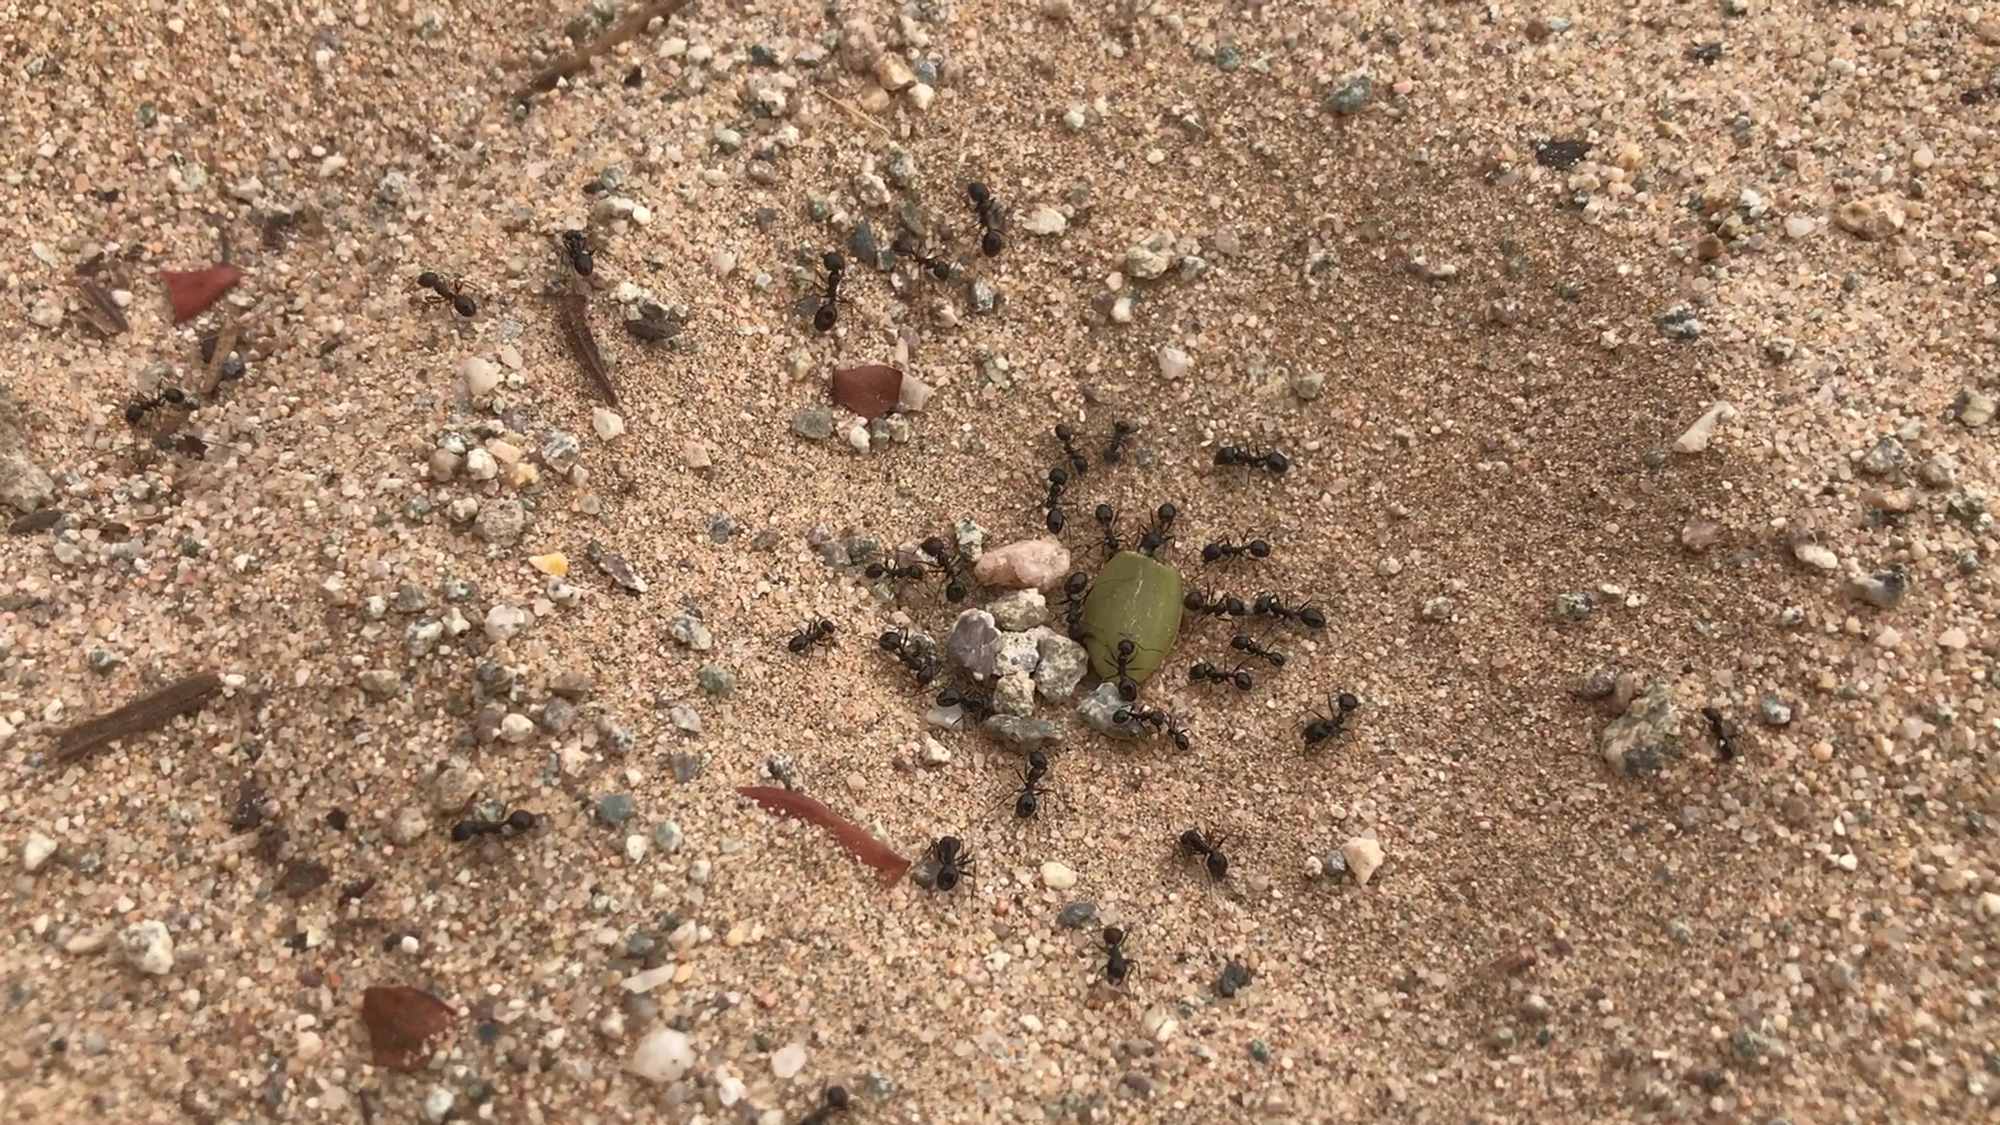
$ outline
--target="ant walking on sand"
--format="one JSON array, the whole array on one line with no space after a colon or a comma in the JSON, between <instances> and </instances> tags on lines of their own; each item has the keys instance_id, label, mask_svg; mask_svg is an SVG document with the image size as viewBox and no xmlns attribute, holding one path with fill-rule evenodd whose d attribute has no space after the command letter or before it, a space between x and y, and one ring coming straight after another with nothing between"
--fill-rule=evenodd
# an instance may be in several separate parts
<instances>
[{"instance_id":1,"label":"ant walking on sand","mask_svg":"<svg viewBox=\"0 0 2000 1125\"><path fill-rule=\"evenodd\" d=\"M976 181L968 184L967 192L984 232L981 241L981 250L985 257L995 257L1001 253L1005 244L1001 229L1001 218L999 205L985 184Z\"/></svg>"},{"instance_id":2,"label":"ant walking on sand","mask_svg":"<svg viewBox=\"0 0 2000 1125\"><path fill-rule=\"evenodd\" d=\"M1227 539L1216 540L1205 545L1202 549L1202 557L1204 564L1212 564L1246 555L1256 559L1267 559L1271 553L1270 543L1261 538L1255 538L1240 544L1235 543Z\"/></svg>"},{"instance_id":3,"label":"ant walking on sand","mask_svg":"<svg viewBox=\"0 0 2000 1125\"><path fill-rule=\"evenodd\" d=\"M1136 962L1125 956L1122 946L1127 935L1124 930L1114 926L1107 926L1102 930L1101 939L1106 956L1104 971L1105 979L1114 986L1122 986Z\"/></svg>"},{"instance_id":4,"label":"ant walking on sand","mask_svg":"<svg viewBox=\"0 0 2000 1125\"><path fill-rule=\"evenodd\" d=\"M1032 819L1038 814L1043 798L1055 795L1054 790L1041 784L1049 772L1050 764L1047 754L1038 748L1029 752L1027 765L1020 775L1022 784L1010 794L1013 799L1013 815L1020 820Z\"/></svg>"},{"instance_id":5,"label":"ant walking on sand","mask_svg":"<svg viewBox=\"0 0 2000 1125\"><path fill-rule=\"evenodd\" d=\"M1238 633L1232 639L1231 648L1249 656L1264 659L1275 668L1283 668L1287 659L1286 653L1266 647L1254 637L1243 633Z\"/></svg>"},{"instance_id":6,"label":"ant walking on sand","mask_svg":"<svg viewBox=\"0 0 2000 1125\"><path fill-rule=\"evenodd\" d=\"M948 835L937 839L929 848L927 853L937 866L932 885L940 892L949 892L956 888L962 877L973 870L974 862L971 854L957 837Z\"/></svg>"},{"instance_id":7,"label":"ant walking on sand","mask_svg":"<svg viewBox=\"0 0 2000 1125\"><path fill-rule=\"evenodd\" d=\"M1074 429L1066 423L1059 423L1054 428L1054 435L1062 446L1073 473L1080 477L1087 471L1089 464L1088 460L1075 444L1076 437Z\"/></svg>"},{"instance_id":8,"label":"ant walking on sand","mask_svg":"<svg viewBox=\"0 0 2000 1125\"><path fill-rule=\"evenodd\" d=\"M1150 727L1156 733L1164 730L1180 751L1186 752L1191 749L1190 733L1187 727L1173 714L1157 708L1127 708L1119 708L1113 715L1113 723L1120 726L1134 722Z\"/></svg>"},{"instance_id":9,"label":"ant walking on sand","mask_svg":"<svg viewBox=\"0 0 2000 1125\"><path fill-rule=\"evenodd\" d=\"M469 318L477 313L477 302L464 292L462 281L454 277L448 281L436 272L424 271L417 277L417 286L432 292L426 299L429 303L450 303L458 316Z\"/></svg>"},{"instance_id":10,"label":"ant walking on sand","mask_svg":"<svg viewBox=\"0 0 2000 1125\"><path fill-rule=\"evenodd\" d=\"M939 670L940 661L935 652L927 646L919 643L913 635L900 629L883 632L878 639L879 647L893 656L904 667L911 672L919 687L928 687L934 680Z\"/></svg>"},{"instance_id":11,"label":"ant walking on sand","mask_svg":"<svg viewBox=\"0 0 2000 1125\"><path fill-rule=\"evenodd\" d=\"M835 327L838 317L838 291L846 269L844 259L837 251L828 251L823 255L822 264L826 272L826 291L814 318L815 331L826 333Z\"/></svg>"},{"instance_id":12,"label":"ant walking on sand","mask_svg":"<svg viewBox=\"0 0 2000 1125\"><path fill-rule=\"evenodd\" d=\"M826 1125L834 1115L847 1113L850 1108L850 1095L844 1087L837 1085L829 1085L824 1091L820 1105L799 1120L798 1125Z\"/></svg>"},{"instance_id":13,"label":"ant walking on sand","mask_svg":"<svg viewBox=\"0 0 2000 1125\"><path fill-rule=\"evenodd\" d=\"M1739 750L1734 731L1719 709L1712 706L1703 707L1702 714L1707 722L1712 736L1716 743L1719 759L1723 761L1733 760L1737 755Z\"/></svg>"},{"instance_id":14,"label":"ant walking on sand","mask_svg":"<svg viewBox=\"0 0 2000 1125\"><path fill-rule=\"evenodd\" d=\"M1288 607L1276 593L1262 592L1255 597L1252 608L1254 613L1261 616L1271 616L1289 622L1295 622L1313 630L1323 629L1327 623L1324 614L1309 602Z\"/></svg>"},{"instance_id":15,"label":"ant walking on sand","mask_svg":"<svg viewBox=\"0 0 2000 1125\"><path fill-rule=\"evenodd\" d=\"M823 617L815 617L795 632L787 642L787 647L792 653L801 655L809 653L815 646L833 647L836 630L836 624Z\"/></svg>"},{"instance_id":16,"label":"ant walking on sand","mask_svg":"<svg viewBox=\"0 0 2000 1125\"><path fill-rule=\"evenodd\" d=\"M1229 862L1220 848L1226 837L1219 836L1205 837L1198 828L1190 828L1180 835L1178 843L1180 854L1186 857L1202 856L1204 867L1212 880L1221 881L1227 878Z\"/></svg>"},{"instance_id":17,"label":"ant walking on sand","mask_svg":"<svg viewBox=\"0 0 2000 1125\"><path fill-rule=\"evenodd\" d=\"M1227 616L1239 617L1247 615L1249 611L1240 597L1224 592L1206 596L1199 588L1188 592L1183 599L1184 608L1192 612L1209 616Z\"/></svg>"},{"instance_id":18,"label":"ant walking on sand","mask_svg":"<svg viewBox=\"0 0 2000 1125\"><path fill-rule=\"evenodd\" d=\"M562 231L561 240L566 258L577 274L587 277L593 273L594 263L586 232L579 229Z\"/></svg>"},{"instance_id":19,"label":"ant walking on sand","mask_svg":"<svg viewBox=\"0 0 2000 1125\"><path fill-rule=\"evenodd\" d=\"M454 825L451 834L452 841L462 843L481 835L500 834L504 839L522 835L534 830L540 822L539 817L529 810L515 809L503 820L495 822L473 819L463 820Z\"/></svg>"},{"instance_id":20,"label":"ant walking on sand","mask_svg":"<svg viewBox=\"0 0 2000 1125\"><path fill-rule=\"evenodd\" d=\"M135 428L141 425L149 414L165 406L183 407L191 411L198 408L198 402L194 396L177 387L168 386L162 389L155 395L136 398L127 404L124 414L127 424Z\"/></svg>"},{"instance_id":21,"label":"ant walking on sand","mask_svg":"<svg viewBox=\"0 0 2000 1125\"><path fill-rule=\"evenodd\" d=\"M1068 472L1060 467L1049 469L1047 476L1048 487L1046 496L1041 505L1046 509L1046 528L1053 533L1060 533L1066 524L1066 518L1061 506L1061 499L1070 479Z\"/></svg>"},{"instance_id":22,"label":"ant walking on sand","mask_svg":"<svg viewBox=\"0 0 2000 1125\"><path fill-rule=\"evenodd\" d=\"M1275 475L1282 476L1290 466L1289 459L1281 452L1274 450L1262 452L1231 446L1220 446L1215 452L1214 463L1219 466L1245 466L1263 469Z\"/></svg>"},{"instance_id":23,"label":"ant walking on sand","mask_svg":"<svg viewBox=\"0 0 2000 1125\"><path fill-rule=\"evenodd\" d=\"M1122 463L1125 445L1136 431L1136 427L1125 421L1119 420L1113 422L1113 431L1111 439L1100 458L1107 464Z\"/></svg>"},{"instance_id":24,"label":"ant walking on sand","mask_svg":"<svg viewBox=\"0 0 2000 1125\"><path fill-rule=\"evenodd\" d=\"M1349 716L1361 706L1358 697L1348 691L1329 696L1327 712L1323 714L1317 713L1307 722L1302 731L1303 742L1309 747L1339 735L1343 731Z\"/></svg>"},{"instance_id":25,"label":"ant walking on sand","mask_svg":"<svg viewBox=\"0 0 2000 1125\"><path fill-rule=\"evenodd\" d=\"M1153 521L1141 538L1139 544L1139 550L1149 557L1157 557L1157 553L1174 540L1171 529L1178 515L1178 508L1171 502L1163 502L1155 511Z\"/></svg>"},{"instance_id":26,"label":"ant walking on sand","mask_svg":"<svg viewBox=\"0 0 2000 1125\"><path fill-rule=\"evenodd\" d=\"M956 707L961 711L961 719L968 715L976 722L981 722L995 714L995 709L991 696L977 693L971 690L953 687L942 690L934 699L938 707L948 709Z\"/></svg>"},{"instance_id":27,"label":"ant walking on sand","mask_svg":"<svg viewBox=\"0 0 2000 1125\"><path fill-rule=\"evenodd\" d=\"M898 236L892 243L891 249L896 254L913 260L930 273L933 278L940 281L950 281L954 267L950 261L941 257L931 257L922 252L912 236L906 233Z\"/></svg>"},{"instance_id":28,"label":"ant walking on sand","mask_svg":"<svg viewBox=\"0 0 2000 1125\"><path fill-rule=\"evenodd\" d=\"M1100 503L1095 508L1093 516L1100 528L1104 550L1107 558L1119 552L1122 548L1122 540L1116 530L1117 511L1110 503Z\"/></svg>"},{"instance_id":29,"label":"ant walking on sand","mask_svg":"<svg viewBox=\"0 0 2000 1125\"><path fill-rule=\"evenodd\" d=\"M954 604L964 600L967 595L965 576L969 562L955 543L948 543L942 536L930 536L919 545L919 550L932 561L932 567L940 576L944 586L944 593L947 601Z\"/></svg>"},{"instance_id":30,"label":"ant walking on sand","mask_svg":"<svg viewBox=\"0 0 2000 1125\"><path fill-rule=\"evenodd\" d=\"M1190 683L1207 682L1234 686L1237 690L1246 692L1254 688L1254 676L1240 663L1232 669L1223 669L1207 661L1199 661L1190 666L1189 673Z\"/></svg>"}]
</instances>

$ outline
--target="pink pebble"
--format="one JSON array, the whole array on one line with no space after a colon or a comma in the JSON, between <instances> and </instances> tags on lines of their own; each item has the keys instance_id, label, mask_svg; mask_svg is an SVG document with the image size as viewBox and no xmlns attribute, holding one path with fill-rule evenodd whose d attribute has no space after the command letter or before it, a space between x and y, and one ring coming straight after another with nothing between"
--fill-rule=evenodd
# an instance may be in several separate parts
<instances>
[{"instance_id":1,"label":"pink pebble","mask_svg":"<svg viewBox=\"0 0 2000 1125\"><path fill-rule=\"evenodd\" d=\"M1070 554L1059 541L1052 539L1035 539L1011 543L985 552L973 566L974 577L983 586L1002 589L1055 588L1065 579L1070 567Z\"/></svg>"}]
</instances>

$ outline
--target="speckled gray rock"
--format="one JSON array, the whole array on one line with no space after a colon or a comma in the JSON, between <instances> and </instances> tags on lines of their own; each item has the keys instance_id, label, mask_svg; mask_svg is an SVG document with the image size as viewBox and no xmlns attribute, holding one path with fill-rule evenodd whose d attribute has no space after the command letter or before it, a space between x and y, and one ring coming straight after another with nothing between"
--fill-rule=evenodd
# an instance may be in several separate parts
<instances>
[{"instance_id":1,"label":"speckled gray rock","mask_svg":"<svg viewBox=\"0 0 2000 1125\"><path fill-rule=\"evenodd\" d=\"M985 610L967 609L959 615L945 641L946 654L951 661L972 674L983 678L994 674L995 662L1001 643L1001 635L991 614Z\"/></svg>"},{"instance_id":2,"label":"speckled gray rock","mask_svg":"<svg viewBox=\"0 0 2000 1125\"><path fill-rule=\"evenodd\" d=\"M994 715L983 722L983 729L991 736L1027 749L1061 739L1060 729L1051 721L1037 718L1006 715Z\"/></svg>"},{"instance_id":3,"label":"speckled gray rock","mask_svg":"<svg viewBox=\"0 0 2000 1125\"><path fill-rule=\"evenodd\" d=\"M1030 632L1037 640L1038 659L1033 675L1036 688L1043 698L1052 702L1068 699L1088 670L1088 654L1084 646L1068 637L1048 629L1039 629Z\"/></svg>"},{"instance_id":4,"label":"speckled gray rock","mask_svg":"<svg viewBox=\"0 0 2000 1125\"><path fill-rule=\"evenodd\" d=\"M1355 75L1349 77L1328 96L1328 106L1337 114L1347 116L1359 114L1370 102L1373 90L1372 81L1367 75Z\"/></svg>"},{"instance_id":5,"label":"speckled gray rock","mask_svg":"<svg viewBox=\"0 0 2000 1125\"><path fill-rule=\"evenodd\" d=\"M131 925L121 932L119 940L120 948L128 964L142 974L159 976L166 975L173 970L175 948L171 935L163 923L153 920L145 920Z\"/></svg>"},{"instance_id":6,"label":"speckled gray rock","mask_svg":"<svg viewBox=\"0 0 2000 1125\"><path fill-rule=\"evenodd\" d=\"M1031 676L1027 672L1013 671L999 677L994 686L992 697L993 706L998 713L1018 717L1025 717L1033 714L1035 686Z\"/></svg>"},{"instance_id":7,"label":"speckled gray rock","mask_svg":"<svg viewBox=\"0 0 2000 1125\"><path fill-rule=\"evenodd\" d=\"M1076 711L1089 726L1100 732L1118 737L1137 739L1141 734L1141 727L1135 722L1118 723L1113 719L1117 712L1129 706L1120 697L1115 684L1106 682L1100 685L1080 701Z\"/></svg>"},{"instance_id":8,"label":"speckled gray rock","mask_svg":"<svg viewBox=\"0 0 2000 1125\"><path fill-rule=\"evenodd\" d=\"M1596 602L1595 596L1588 592L1572 591L1558 594L1554 601L1554 612L1558 620L1574 623L1586 620L1594 609Z\"/></svg>"},{"instance_id":9,"label":"speckled gray rock","mask_svg":"<svg viewBox=\"0 0 2000 1125\"><path fill-rule=\"evenodd\" d=\"M685 612L678 615L670 622L669 629L670 633L676 641L696 651L707 651L713 647L713 635L698 615L691 612Z\"/></svg>"},{"instance_id":10,"label":"speckled gray rock","mask_svg":"<svg viewBox=\"0 0 2000 1125\"><path fill-rule=\"evenodd\" d=\"M735 677L733 671L723 665L711 663L703 665L698 671L697 676L698 682L704 691L711 695L721 697L730 695L734 691Z\"/></svg>"},{"instance_id":11,"label":"speckled gray rock","mask_svg":"<svg viewBox=\"0 0 2000 1125\"><path fill-rule=\"evenodd\" d=\"M1175 236L1169 231L1155 231L1127 248L1124 261L1125 272L1140 279L1152 279L1164 275L1172 266L1175 259L1174 248Z\"/></svg>"},{"instance_id":12,"label":"speckled gray rock","mask_svg":"<svg viewBox=\"0 0 2000 1125\"><path fill-rule=\"evenodd\" d=\"M632 797L626 794L609 794L596 801L595 814L599 820L606 824L614 826L621 825L630 818L635 810L635 804Z\"/></svg>"},{"instance_id":13,"label":"speckled gray rock","mask_svg":"<svg viewBox=\"0 0 2000 1125\"><path fill-rule=\"evenodd\" d=\"M1623 715L1608 724L1599 735L1599 749L1604 760L1616 770L1628 776L1638 776L1658 772L1676 743L1678 716L1668 684L1664 681L1655 681L1632 704Z\"/></svg>"},{"instance_id":14,"label":"speckled gray rock","mask_svg":"<svg viewBox=\"0 0 2000 1125\"><path fill-rule=\"evenodd\" d=\"M474 530L481 540L489 544L504 546L518 542L524 531L527 518L525 508L518 500L504 498L483 504L474 522Z\"/></svg>"},{"instance_id":15,"label":"speckled gray rock","mask_svg":"<svg viewBox=\"0 0 2000 1125\"><path fill-rule=\"evenodd\" d=\"M1902 443L1894 436L1884 436L1857 462L1857 468L1867 476L1884 477L1897 473L1907 465L1909 455Z\"/></svg>"},{"instance_id":16,"label":"speckled gray rock","mask_svg":"<svg viewBox=\"0 0 2000 1125\"><path fill-rule=\"evenodd\" d=\"M1779 696L1773 693L1764 693L1759 700L1758 707L1760 716L1766 724L1776 727L1788 726L1793 718L1793 708Z\"/></svg>"},{"instance_id":17,"label":"speckled gray rock","mask_svg":"<svg viewBox=\"0 0 2000 1125\"><path fill-rule=\"evenodd\" d=\"M1043 594L1038 589L1025 589L1011 592L991 602L987 608L999 629L1016 632L1026 631L1043 624L1047 619L1047 602Z\"/></svg>"},{"instance_id":18,"label":"speckled gray rock","mask_svg":"<svg viewBox=\"0 0 2000 1125\"><path fill-rule=\"evenodd\" d=\"M833 432L833 415L829 409L821 406L810 406L801 409L795 413L791 421L792 431L799 436L810 440L821 441L829 439Z\"/></svg>"},{"instance_id":19,"label":"speckled gray rock","mask_svg":"<svg viewBox=\"0 0 2000 1125\"><path fill-rule=\"evenodd\" d=\"M1909 584L1906 570L1900 567L1894 567L1871 575L1851 579L1847 589L1853 597L1877 608L1887 610L1896 608L1907 594Z\"/></svg>"},{"instance_id":20,"label":"speckled gray rock","mask_svg":"<svg viewBox=\"0 0 2000 1125\"><path fill-rule=\"evenodd\" d=\"M1096 919L1098 912L1097 903L1089 900L1080 900L1067 904L1057 915L1057 923L1065 928L1074 929L1082 929Z\"/></svg>"},{"instance_id":21,"label":"speckled gray rock","mask_svg":"<svg viewBox=\"0 0 2000 1125\"><path fill-rule=\"evenodd\" d=\"M0 504L24 513L34 511L50 503L54 496L54 482L48 473L29 457L25 432L19 421L18 407L12 396L0 387Z\"/></svg>"}]
</instances>

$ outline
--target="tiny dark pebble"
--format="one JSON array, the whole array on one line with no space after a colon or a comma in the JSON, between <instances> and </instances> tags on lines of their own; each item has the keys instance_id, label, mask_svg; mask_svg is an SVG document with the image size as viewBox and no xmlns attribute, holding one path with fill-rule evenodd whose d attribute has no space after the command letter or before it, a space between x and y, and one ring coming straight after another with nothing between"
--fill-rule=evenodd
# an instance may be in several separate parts
<instances>
[{"instance_id":1,"label":"tiny dark pebble","mask_svg":"<svg viewBox=\"0 0 2000 1125\"><path fill-rule=\"evenodd\" d=\"M1122 1080L1126 1087L1141 1096L1147 1096L1152 1093L1153 1085L1149 1077L1135 1071L1125 1073Z\"/></svg>"},{"instance_id":2,"label":"tiny dark pebble","mask_svg":"<svg viewBox=\"0 0 2000 1125\"><path fill-rule=\"evenodd\" d=\"M699 776L703 767L702 755L684 752L676 752L671 759L671 766L677 782L684 784L691 782Z\"/></svg>"},{"instance_id":3,"label":"tiny dark pebble","mask_svg":"<svg viewBox=\"0 0 2000 1125\"><path fill-rule=\"evenodd\" d=\"M623 79L623 85L627 88L638 88L644 82L644 72L641 66L635 65L628 70Z\"/></svg>"},{"instance_id":4,"label":"tiny dark pebble","mask_svg":"<svg viewBox=\"0 0 2000 1125\"><path fill-rule=\"evenodd\" d=\"M864 220L857 223L849 239L850 248L858 260L864 264L874 264L880 259L880 251L876 237L871 225Z\"/></svg>"},{"instance_id":5,"label":"tiny dark pebble","mask_svg":"<svg viewBox=\"0 0 2000 1125\"><path fill-rule=\"evenodd\" d=\"M1569 139L1565 140L1553 140L1537 143L1534 149L1534 156L1537 163L1555 170L1566 170L1573 167L1584 159L1594 146L1590 141Z\"/></svg>"},{"instance_id":6,"label":"tiny dark pebble","mask_svg":"<svg viewBox=\"0 0 2000 1125\"><path fill-rule=\"evenodd\" d=\"M1090 900L1079 900L1064 906L1057 916L1057 923L1065 928L1081 929L1089 925L1097 916L1097 904Z\"/></svg>"},{"instance_id":7,"label":"tiny dark pebble","mask_svg":"<svg viewBox=\"0 0 2000 1125\"><path fill-rule=\"evenodd\" d=\"M57 525L62 520L62 511L54 508L43 508L19 517L10 524L8 529L11 534L31 534L47 530Z\"/></svg>"},{"instance_id":8,"label":"tiny dark pebble","mask_svg":"<svg viewBox=\"0 0 2000 1125\"><path fill-rule=\"evenodd\" d=\"M1232 998L1242 989L1248 987L1252 981L1251 971L1239 961L1232 959L1225 964L1215 983L1215 990L1222 998Z\"/></svg>"},{"instance_id":9,"label":"tiny dark pebble","mask_svg":"<svg viewBox=\"0 0 2000 1125\"><path fill-rule=\"evenodd\" d=\"M348 826L349 820L349 815L345 809L335 808L326 815L326 824L336 832L344 832Z\"/></svg>"},{"instance_id":10,"label":"tiny dark pebble","mask_svg":"<svg viewBox=\"0 0 2000 1125\"><path fill-rule=\"evenodd\" d=\"M596 805L596 816L605 823L614 826L619 825L631 817L635 808L633 798L625 794L611 794L599 799Z\"/></svg>"}]
</instances>

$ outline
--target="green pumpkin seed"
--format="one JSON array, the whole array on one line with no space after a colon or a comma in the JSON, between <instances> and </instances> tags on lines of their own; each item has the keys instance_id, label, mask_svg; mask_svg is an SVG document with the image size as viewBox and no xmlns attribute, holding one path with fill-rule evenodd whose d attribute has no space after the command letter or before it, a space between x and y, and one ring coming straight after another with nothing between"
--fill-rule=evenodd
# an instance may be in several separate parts
<instances>
[{"instance_id":1,"label":"green pumpkin seed","mask_svg":"<svg viewBox=\"0 0 2000 1125\"><path fill-rule=\"evenodd\" d=\"M1177 638L1183 610L1182 578L1175 568L1133 551L1120 551L1100 571L1085 600L1082 617L1092 670L1101 680L1114 680L1118 674L1117 647L1122 639L1132 639L1136 650L1124 669L1126 677L1143 684L1162 664Z\"/></svg>"}]
</instances>

